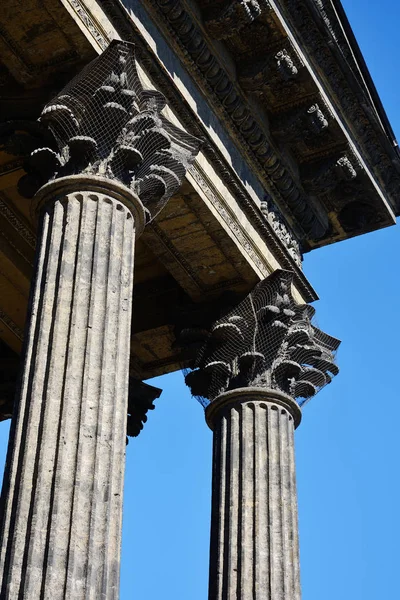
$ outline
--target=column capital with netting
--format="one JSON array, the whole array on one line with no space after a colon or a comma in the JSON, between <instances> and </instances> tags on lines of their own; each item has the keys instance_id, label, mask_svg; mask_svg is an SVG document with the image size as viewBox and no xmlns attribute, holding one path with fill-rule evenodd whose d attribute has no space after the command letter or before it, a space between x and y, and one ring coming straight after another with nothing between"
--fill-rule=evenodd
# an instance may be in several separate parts
<instances>
[{"instance_id":1,"label":"column capital with netting","mask_svg":"<svg viewBox=\"0 0 400 600\"><path fill-rule=\"evenodd\" d=\"M201 141L175 125L162 114L166 104L165 96L156 90L143 88L137 71L133 44L114 40L102 54L88 65L53 99L44 107L39 120L44 129L51 134L46 136L46 145L38 146L27 159L25 166L27 173L19 182L19 190L24 197L35 197L33 204L34 211L42 207L44 199L50 200L49 190L58 189L57 179L65 183L71 177L70 187L77 183L76 177L87 178L88 185L103 189L111 189L120 194L122 202L137 208L137 200L141 201L147 222L155 217L179 188L188 167L193 161L200 148ZM51 186L38 194L38 190L46 184Z\"/></svg>"},{"instance_id":2,"label":"column capital with netting","mask_svg":"<svg viewBox=\"0 0 400 600\"><path fill-rule=\"evenodd\" d=\"M205 407L206 420L213 432L213 468L209 600L301 600L298 536L297 500L294 449L294 431L301 421L301 406L327 384L339 372L334 359L340 342L323 332L312 323L315 310L307 304L298 304L292 294L292 272L278 270L257 285L247 297L224 316L213 323L208 331L192 371L186 375L186 382Z\"/></svg>"},{"instance_id":3,"label":"column capital with netting","mask_svg":"<svg viewBox=\"0 0 400 600\"><path fill-rule=\"evenodd\" d=\"M224 316L211 325L194 365L194 369L185 378L194 396L204 398L213 403L221 394L241 388L260 388L285 395L302 406L332 380L339 370L335 362L335 357L340 341L325 333L313 324L314 308L307 304L298 304L292 294L292 283L293 275L290 271L278 270L258 284L246 298Z\"/></svg>"}]
</instances>

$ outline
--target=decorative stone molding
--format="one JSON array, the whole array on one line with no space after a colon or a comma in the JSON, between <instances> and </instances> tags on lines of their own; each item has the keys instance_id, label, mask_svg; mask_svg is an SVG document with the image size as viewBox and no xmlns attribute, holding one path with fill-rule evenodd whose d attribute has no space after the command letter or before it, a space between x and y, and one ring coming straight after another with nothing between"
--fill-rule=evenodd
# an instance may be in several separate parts
<instances>
[{"instance_id":1,"label":"decorative stone molding","mask_svg":"<svg viewBox=\"0 0 400 600\"><path fill-rule=\"evenodd\" d=\"M167 98L169 106L175 110L186 130L198 137L207 138L208 134L195 112L183 101L180 93L172 83L170 78L158 60L154 59L153 51L122 5L109 0L101 0L101 5L111 22L124 38L135 42L138 58L156 86ZM307 301L317 300L318 296L302 272L292 260L265 220L252 199L240 181L218 149L211 143L205 143L202 147L202 152L213 165L215 171L240 204L246 216L262 237L266 239L276 254L283 268L295 271L295 283L300 292ZM195 175L200 178L200 185L204 185L204 177L200 174ZM193 174L198 171L196 164L191 169ZM205 183L206 189L210 186ZM299 228L298 234L303 231Z\"/></svg>"},{"instance_id":2,"label":"decorative stone molding","mask_svg":"<svg viewBox=\"0 0 400 600\"><path fill-rule=\"evenodd\" d=\"M230 77L225 81L224 74L219 70L221 66L216 56L216 49L206 44L194 22L179 0L150 0L146 4L146 8L157 25L169 39L174 49L191 73L196 82L211 101L216 112L225 122L228 117L232 120L226 108L229 104L220 99L211 81L207 79L212 73L220 83L218 90L229 89L229 98L233 98L228 84ZM357 135L360 142L360 146L368 155L369 151L364 142L368 139L375 140L376 148L380 145L382 158L388 164L380 170L380 177L384 177L385 181L381 180L386 188L388 182L396 179L396 171L388 158L390 154L381 134L376 130L368 115L364 111L358 98L354 91L349 89L349 85L338 64L333 67L339 71L342 82L336 86L337 97L342 98L340 90L348 89L353 103L363 114L361 121L359 112L353 119L353 111L350 104L346 105L345 112L349 120L358 128ZM290 183L290 174L286 192L281 192L281 187L276 181L262 175L258 165L257 169L268 190L273 196L275 201L290 223L294 214L287 210L288 204L285 199L285 193L290 194L293 200L295 193L292 189L289 193ZM123 31L125 38L135 26L129 23L129 17L122 7L117 6L109 0L102 0L101 4L117 28ZM234 139L246 154L250 165L255 166L254 153L249 150L243 136L239 135L236 124L234 130L230 130ZM306 215L303 219L295 218L294 223L301 228L297 234L301 239L308 238L305 248L314 247L317 239L310 234L304 235L300 224L308 223ZM326 46L326 42L317 31L316 24L312 22L313 36L318 35L320 39L320 47ZM151 76L156 75L157 66L147 64L145 68L150 67ZM286 14L287 20L291 22L291 13L299 8L296 3L295 9L289 9ZM325 232L320 235L328 238L333 236L326 235L329 223L324 222ZM195 47L201 60L198 65L193 52ZM308 85L318 92L308 74ZM230 38L229 42L230 48L236 43L234 38ZM330 79L330 66L326 72L326 79ZM324 221L322 213L317 210L320 219ZM316 137L314 141L322 141L322 137ZM256 27L257 22L246 27ZM314 204L315 199L309 205L310 210ZM307 56L313 57L313 49ZM189 125L185 123L185 127L192 131ZM326 49L326 53L330 54L332 50ZM375 162L373 158L370 163L374 166ZM136 27L136 33L140 36L140 32ZM316 150L320 152L319 143ZM282 188L286 184L282 180ZM340 134L336 131L335 138ZM305 24L306 31L309 25ZM321 64L322 71L325 65ZM164 93L169 94L165 88ZM301 26L298 31L303 31ZM144 54L148 53L147 47ZM362 122L362 128L358 126ZM329 139L330 144L334 141ZM302 3L300 9L304 8ZM320 105L321 110L325 113Z\"/></svg>"},{"instance_id":3,"label":"decorative stone molding","mask_svg":"<svg viewBox=\"0 0 400 600\"><path fill-rule=\"evenodd\" d=\"M311 301L316 298L301 270L302 262L300 246L294 235L286 225L280 212L270 199L268 200L269 210L275 213L268 218L266 216L265 205L261 204L261 210L257 210L253 202L242 192L237 189L237 197L241 207L247 208L256 227L273 251L283 268L294 272L294 282L303 296ZM219 197L211 188L205 177L200 173L198 166L194 165L188 170L208 197L234 233L251 258L265 276L268 274L265 264L241 229L240 224L235 221ZM224 180L229 185L230 181L228 173Z\"/></svg>"},{"instance_id":4,"label":"decorative stone molding","mask_svg":"<svg viewBox=\"0 0 400 600\"><path fill-rule=\"evenodd\" d=\"M245 64L240 67L238 75L240 84L245 91L262 92L267 88L283 84L287 85L291 81L296 80L299 72L304 66L292 47L289 51L285 48L262 60Z\"/></svg>"},{"instance_id":5,"label":"decorative stone molding","mask_svg":"<svg viewBox=\"0 0 400 600\"><path fill-rule=\"evenodd\" d=\"M296 221L303 229L306 236L320 238L326 233L328 225L327 220L308 202L304 193L273 147L265 132L254 118L251 111L238 93L226 70L207 44L201 31L184 7L180 0L149 0L149 7L153 7L156 20L161 23L168 33L169 39L186 63L190 63L194 78L206 92L227 125L235 140L239 142L250 162L258 172L263 173L266 186L281 203L289 209Z\"/></svg>"},{"instance_id":6,"label":"decorative stone molding","mask_svg":"<svg viewBox=\"0 0 400 600\"><path fill-rule=\"evenodd\" d=\"M382 129L380 124L378 129L373 118L371 121L371 111L359 99L340 69L332 49L327 43L327 38L325 32L321 30L319 23L313 18L312 14L316 7L314 1L300 2L296 0L283 0L279 5L288 21L296 30L298 39L302 44L316 69L321 69L325 75L325 79L335 98L345 119L363 147L368 157L367 162L369 166L384 187L391 199L392 205L396 207L400 189L400 175L390 158L390 153L394 153L394 148L388 148L389 140L385 140L386 146L382 144L382 134L378 137L377 132ZM347 41L342 38L341 47L349 45ZM323 8L327 11L327 3L323 2ZM322 5L319 1L317 10L321 10ZM354 56L347 56L353 62ZM328 27L332 30L331 22Z\"/></svg>"},{"instance_id":7,"label":"decorative stone molding","mask_svg":"<svg viewBox=\"0 0 400 600\"><path fill-rule=\"evenodd\" d=\"M0 192L0 213L12 226L30 247L34 250L36 243L36 238L33 232L22 219L22 218L13 211ZM27 258L24 256L25 260Z\"/></svg>"},{"instance_id":8,"label":"decorative stone molding","mask_svg":"<svg viewBox=\"0 0 400 600\"><path fill-rule=\"evenodd\" d=\"M264 11L271 10L271 6L268 0L231 0L227 6L223 6L216 15L205 22L206 28L210 36L220 40L231 37L241 30L242 28L251 23L256 19L261 16Z\"/></svg>"},{"instance_id":9,"label":"decorative stone molding","mask_svg":"<svg viewBox=\"0 0 400 600\"><path fill-rule=\"evenodd\" d=\"M271 129L275 137L285 142L291 142L308 141L309 139L324 133L328 129L331 116L325 108L320 106L321 103L315 103L311 105L306 105L299 108L293 109L279 116L272 121Z\"/></svg>"},{"instance_id":10,"label":"decorative stone molding","mask_svg":"<svg viewBox=\"0 0 400 600\"><path fill-rule=\"evenodd\" d=\"M284 79L287 80L291 79L297 76L298 72L298 68L296 66L294 61L285 49L277 53L275 57L277 65L278 70L281 74Z\"/></svg>"},{"instance_id":11,"label":"decorative stone molding","mask_svg":"<svg viewBox=\"0 0 400 600\"><path fill-rule=\"evenodd\" d=\"M299 243L284 221L282 216L270 198L267 198L260 204L261 212L266 220L271 226L278 237L287 249L290 255L299 267L300 269L302 266L302 255Z\"/></svg>"},{"instance_id":12,"label":"decorative stone molding","mask_svg":"<svg viewBox=\"0 0 400 600\"><path fill-rule=\"evenodd\" d=\"M300 305L295 302L291 293L292 273L278 270L257 285L253 291L234 309L213 324L195 363L195 369L186 376L186 382L194 395L213 401L220 394L232 389L255 386L278 390L298 400L300 405L313 396L339 372L333 359L340 342L315 327L311 321L315 311L309 304Z\"/></svg>"},{"instance_id":13,"label":"decorative stone molding","mask_svg":"<svg viewBox=\"0 0 400 600\"><path fill-rule=\"evenodd\" d=\"M306 189L311 192L318 193L322 193L333 190L342 182L347 182L351 181L357 177L357 165L352 163L346 154L339 157L331 157L317 163L310 163L301 168L300 172L303 183Z\"/></svg>"},{"instance_id":14,"label":"decorative stone molding","mask_svg":"<svg viewBox=\"0 0 400 600\"><path fill-rule=\"evenodd\" d=\"M166 104L164 96L158 91L143 89L136 70L133 46L126 42L114 41L103 53L89 65L51 102L42 111L40 121L52 134L56 144L39 147L32 152L26 162L27 175L21 179L19 189L27 197L33 196L39 187L48 181L77 174L112 179L135 192L144 205L149 220L155 217L171 196L179 187L187 169L199 150L200 140L177 128L163 116L162 111Z\"/></svg>"},{"instance_id":15,"label":"decorative stone molding","mask_svg":"<svg viewBox=\"0 0 400 600\"><path fill-rule=\"evenodd\" d=\"M16 336L18 340L22 341L23 339L23 332L21 328L16 324L14 322L4 311L0 309L0 321Z\"/></svg>"},{"instance_id":16,"label":"decorative stone molding","mask_svg":"<svg viewBox=\"0 0 400 600\"><path fill-rule=\"evenodd\" d=\"M83 3L79 0L67 0L75 13L86 27L98 44L102 50L106 49L109 43L106 33L100 25L86 9Z\"/></svg>"}]
</instances>

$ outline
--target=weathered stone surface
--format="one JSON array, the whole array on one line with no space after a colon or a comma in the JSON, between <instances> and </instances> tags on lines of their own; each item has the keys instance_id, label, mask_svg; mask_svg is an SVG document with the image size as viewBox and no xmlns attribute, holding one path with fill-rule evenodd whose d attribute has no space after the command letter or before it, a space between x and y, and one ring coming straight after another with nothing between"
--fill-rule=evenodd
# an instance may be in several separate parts
<instances>
[{"instance_id":1,"label":"weathered stone surface","mask_svg":"<svg viewBox=\"0 0 400 600\"><path fill-rule=\"evenodd\" d=\"M51 134L48 145L40 134L26 161L27 174L21 181L19 190L33 194L32 217L42 214L25 346L22 381L17 396L2 496L0 575L1 598L9 600L20 598L84 599L118 599L125 441L127 425L129 368L135 239L177 190L199 147L199 140L173 125L161 113L166 104L164 96L155 90L144 90L138 77L132 44L115 41L42 110L41 121ZM130 427L137 436L150 406L135 407L129 404Z\"/></svg>"},{"instance_id":2,"label":"weathered stone surface","mask_svg":"<svg viewBox=\"0 0 400 600\"><path fill-rule=\"evenodd\" d=\"M285 395L263 389L247 388L223 394L206 409L206 418L214 433L209 600L300 600L300 589L297 502L294 451L294 429L300 419L300 408Z\"/></svg>"},{"instance_id":3,"label":"weathered stone surface","mask_svg":"<svg viewBox=\"0 0 400 600\"><path fill-rule=\"evenodd\" d=\"M194 370L186 375L185 380L192 392L206 409L206 419L214 434L209 600L300 600L297 506L294 458L294 429L301 421L301 406L312 397L339 372L334 360L340 342L312 325L314 310L310 305L295 303L291 289L292 273L278 270L257 285L251 293L208 328L192 328L180 332L195 346L200 343Z\"/></svg>"},{"instance_id":4,"label":"weathered stone surface","mask_svg":"<svg viewBox=\"0 0 400 600\"><path fill-rule=\"evenodd\" d=\"M144 210L138 199L111 182L106 183L77 176L45 187L37 203L44 206L35 277L32 293L23 372L16 413L13 422L2 495L1 563L1 597L8 600L23 598L81 599L118 598L123 482L128 391L128 370L135 235L144 227Z\"/></svg>"}]
</instances>

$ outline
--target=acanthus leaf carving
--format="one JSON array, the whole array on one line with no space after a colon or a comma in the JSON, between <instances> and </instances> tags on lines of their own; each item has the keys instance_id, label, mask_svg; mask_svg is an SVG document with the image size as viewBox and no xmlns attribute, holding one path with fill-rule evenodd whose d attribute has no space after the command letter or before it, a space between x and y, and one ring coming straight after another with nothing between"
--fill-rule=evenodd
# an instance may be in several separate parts
<instances>
[{"instance_id":1,"label":"acanthus leaf carving","mask_svg":"<svg viewBox=\"0 0 400 600\"><path fill-rule=\"evenodd\" d=\"M52 101L43 110L39 121L52 133L57 147L42 146L32 151L27 161L27 175L21 182L20 189L23 194L32 196L36 189L48 181L60 177L77 174L97 175L116 180L133 190L144 204L149 220L155 217L179 187L187 169L193 161L199 150L201 141L172 124L162 113L167 101L159 91L143 89L136 68L133 45L126 42L114 41L100 56L91 63Z\"/></svg>"},{"instance_id":2,"label":"acanthus leaf carving","mask_svg":"<svg viewBox=\"0 0 400 600\"><path fill-rule=\"evenodd\" d=\"M249 295L231 311L212 325L205 343L199 353L193 370L186 375L186 382L194 396L198 396L204 405L204 398L211 402L223 392L234 389L253 386L279 390L293 397L302 405L333 379L339 371L334 358L341 341L324 333L313 324L314 308L306 304L297 304L291 292L293 274L287 271L278 270L259 283Z\"/></svg>"}]
</instances>

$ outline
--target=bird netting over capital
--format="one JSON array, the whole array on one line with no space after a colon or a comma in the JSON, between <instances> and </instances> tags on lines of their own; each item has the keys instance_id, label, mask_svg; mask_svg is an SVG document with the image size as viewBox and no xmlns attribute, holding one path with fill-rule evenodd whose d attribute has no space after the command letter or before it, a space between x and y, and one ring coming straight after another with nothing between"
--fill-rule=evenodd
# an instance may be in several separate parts
<instances>
[{"instance_id":1,"label":"bird netting over capital","mask_svg":"<svg viewBox=\"0 0 400 600\"><path fill-rule=\"evenodd\" d=\"M335 362L335 357L340 341L324 333L311 322L316 310L308 304L297 304L291 293L293 275L290 271L278 270L258 284L250 294L225 316L213 324L195 362L194 370L188 373L185 379L192 392L204 406L220 394L228 390L251 386L280 390L296 399L301 406L332 380L339 370Z\"/></svg>"},{"instance_id":2,"label":"bird netting over capital","mask_svg":"<svg viewBox=\"0 0 400 600\"><path fill-rule=\"evenodd\" d=\"M159 91L144 89L137 72L133 44L114 40L106 50L88 65L43 109L40 120L51 132L55 142L53 147L38 148L31 153L26 166L28 175L21 184L22 191L33 192L46 182L57 177L75 174L97 175L116 180L130 188L137 194L147 210L149 220L155 216L179 187L188 167L193 161L200 148L201 141L174 125L161 113L167 102Z\"/></svg>"}]
</instances>

